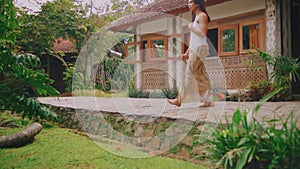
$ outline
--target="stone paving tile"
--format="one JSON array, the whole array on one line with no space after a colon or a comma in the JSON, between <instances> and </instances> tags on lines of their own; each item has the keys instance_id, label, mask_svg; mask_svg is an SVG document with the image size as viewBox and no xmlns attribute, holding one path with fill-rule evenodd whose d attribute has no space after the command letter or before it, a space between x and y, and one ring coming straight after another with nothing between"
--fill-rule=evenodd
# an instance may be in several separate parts
<instances>
[{"instance_id":1,"label":"stone paving tile","mask_svg":"<svg viewBox=\"0 0 300 169\"><path fill-rule=\"evenodd\" d=\"M198 106L194 104L184 104L179 108L175 106L171 105L167 103L166 99L154 99L118 98L87 97L79 97L50 97L38 98L39 101L44 104L47 104L59 107L68 107L78 109L82 109L96 111L112 112L115 113L117 112L126 115L152 116L157 117L166 117L174 119L184 119L192 121L203 121L216 122L220 120L223 122L225 121L225 115L229 120L238 107L242 110L245 108L253 110L258 103L258 102L228 102L223 101L215 102L215 105L213 107L205 108L198 108ZM260 110L256 113L254 113L254 117L259 120L262 120L265 116L270 118L274 117L274 110L280 117L286 118L290 112L294 109L295 118L300 118L300 101L293 101L291 102L267 102L263 104Z\"/></svg>"}]
</instances>

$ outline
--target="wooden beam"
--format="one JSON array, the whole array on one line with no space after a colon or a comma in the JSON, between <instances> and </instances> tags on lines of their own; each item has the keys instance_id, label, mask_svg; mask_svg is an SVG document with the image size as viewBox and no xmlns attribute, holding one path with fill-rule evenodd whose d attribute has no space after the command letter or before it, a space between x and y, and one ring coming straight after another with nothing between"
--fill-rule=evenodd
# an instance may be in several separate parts
<instances>
[{"instance_id":1,"label":"wooden beam","mask_svg":"<svg viewBox=\"0 0 300 169\"><path fill-rule=\"evenodd\" d=\"M216 5L222 3L229 1L232 1L230 0L207 0L206 5L207 7L210 6Z\"/></svg>"}]
</instances>

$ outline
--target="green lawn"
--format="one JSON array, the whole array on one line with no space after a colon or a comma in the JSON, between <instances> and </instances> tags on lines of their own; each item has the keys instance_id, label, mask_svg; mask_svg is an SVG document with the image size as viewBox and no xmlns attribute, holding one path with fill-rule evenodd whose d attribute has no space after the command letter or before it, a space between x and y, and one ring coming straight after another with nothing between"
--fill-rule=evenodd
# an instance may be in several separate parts
<instances>
[{"instance_id":1,"label":"green lawn","mask_svg":"<svg viewBox=\"0 0 300 169\"><path fill-rule=\"evenodd\" d=\"M43 169L50 168L90 168L113 169L145 169L149 168L166 169L170 168L173 169L185 169L196 168L201 169L203 167L179 160L165 157L158 156L150 158L133 159L117 156L105 151L98 146L95 143L85 136L73 133L65 129L55 127L48 129L43 129L41 133L36 136L36 140L31 144L20 148L4 149L0 149L0 168L43 168ZM12 133L10 132L4 132L0 127L0 133Z\"/></svg>"}]
</instances>

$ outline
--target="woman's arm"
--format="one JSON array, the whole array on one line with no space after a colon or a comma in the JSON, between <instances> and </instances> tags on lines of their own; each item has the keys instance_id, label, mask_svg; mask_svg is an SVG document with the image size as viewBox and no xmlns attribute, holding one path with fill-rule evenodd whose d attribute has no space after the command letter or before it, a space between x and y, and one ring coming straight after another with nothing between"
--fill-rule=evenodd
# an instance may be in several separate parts
<instances>
[{"instance_id":1,"label":"woman's arm","mask_svg":"<svg viewBox=\"0 0 300 169\"><path fill-rule=\"evenodd\" d=\"M188 55L190 48L188 48L186 52L185 51L184 55Z\"/></svg>"},{"instance_id":2,"label":"woman's arm","mask_svg":"<svg viewBox=\"0 0 300 169\"><path fill-rule=\"evenodd\" d=\"M207 28L208 22L207 15L203 13L204 14L200 14L197 18L196 16L196 23L199 24L199 27L195 27L193 24L192 22L189 26L189 29L200 36L206 36L207 34Z\"/></svg>"},{"instance_id":3,"label":"woman's arm","mask_svg":"<svg viewBox=\"0 0 300 169\"><path fill-rule=\"evenodd\" d=\"M181 60L186 63L186 61L189 57L189 52L190 48L188 48L186 52L183 54L182 53Z\"/></svg>"}]
</instances>

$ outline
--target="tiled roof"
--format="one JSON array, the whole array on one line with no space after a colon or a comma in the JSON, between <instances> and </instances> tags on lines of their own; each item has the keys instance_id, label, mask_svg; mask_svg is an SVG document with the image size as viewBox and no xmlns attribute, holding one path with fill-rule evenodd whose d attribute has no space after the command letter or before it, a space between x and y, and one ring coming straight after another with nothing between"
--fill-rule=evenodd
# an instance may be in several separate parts
<instances>
[{"instance_id":1,"label":"tiled roof","mask_svg":"<svg viewBox=\"0 0 300 169\"><path fill-rule=\"evenodd\" d=\"M179 9L188 7L187 6L187 0L160 0L160 1L147 5L140 9L139 12L159 12L166 13Z\"/></svg>"},{"instance_id":2,"label":"tiled roof","mask_svg":"<svg viewBox=\"0 0 300 169\"><path fill-rule=\"evenodd\" d=\"M58 52L62 52L67 53L76 52L76 48L74 44L75 43L73 43L70 41L66 39L60 38L58 39L56 39L54 43L53 51Z\"/></svg>"},{"instance_id":3,"label":"tiled roof","mask_svg":"<svg viewBox=\"0 0 300 169\"><path fill-rule=\"evenodd\" d=\"M188 10L187 4L188 0L159 0L161 1L151 3L136 10L132 13L121 18L113 22L108 26L105 28L108 30L114 30L112 31L123 29L121 28L126 28L138 22L140 22L144 20L151 19L155 17L159 17L162 14L175 14L179 12L187 12ZM206 6L210 6L221 3L227 1L231 1L229 0L207 0L206 2Z\"/></svg>"}]
</instances>

